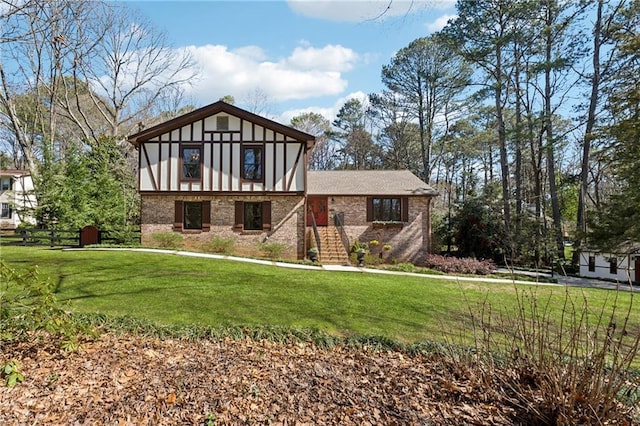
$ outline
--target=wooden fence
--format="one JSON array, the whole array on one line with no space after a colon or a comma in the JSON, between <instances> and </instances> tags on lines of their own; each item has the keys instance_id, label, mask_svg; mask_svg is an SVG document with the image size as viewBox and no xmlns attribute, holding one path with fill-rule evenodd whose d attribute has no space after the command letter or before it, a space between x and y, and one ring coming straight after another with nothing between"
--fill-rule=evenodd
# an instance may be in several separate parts
<instances>
[{"instance_id":1,"label":"wooden fence","mask_svg":"<svg viewBox=\"0 0 640 426\"><path fill-rule=\"evenodd\" d=\"M52 229L26 228L18 230L23 245L48 245L51 247L60 246L81 247L88 243L83 242L83 230L87 231L86 228L74 230ZM107 244L121 242L115 236L109 235L108 231L97 230L97 240L89 242L89 244ZM140 239L140 232L135 230L134 234L137 235L138 243Z\"/></svg>"}]
</instances>

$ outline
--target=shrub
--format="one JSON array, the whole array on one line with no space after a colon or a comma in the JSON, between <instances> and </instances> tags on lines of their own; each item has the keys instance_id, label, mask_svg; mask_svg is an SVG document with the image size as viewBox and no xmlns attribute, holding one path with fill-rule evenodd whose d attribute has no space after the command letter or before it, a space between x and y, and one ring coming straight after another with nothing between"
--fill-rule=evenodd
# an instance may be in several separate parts
<instances>
[{"instance_id":1,"label":"shrub","mask_svg":"<svg viewBox=\"0 0 640 426\"><path fill-rule=\"evenodd\" d=\"M140 230L132 227L124 227L117 229L109 230L106 234L106 238L103 238L103 240L109 240L110 243L117 245L123 245L136 246L140 244Z\"/></svg>"},{"instance_id":2,"label":"shrub","mask_svg":"<svg viewBox=\"0 0 640 426\"><path fill-rule=\"evenodd\" d=\"M171 232L158 232L151 235L152 240L157 247L168 248L175 249L183 247L184 243L184 239L182 235L177 233Z\"/></svg>"},{"instance_id":3,"label":"shrub","mask_svg":"<svg viewBox=\"0 0 640 426\"><path fill-rule=\"evenodd\" d=\"M232 253L235 243L235 238L226 238L215 236L213 236L210 240L204 243L202 247L204 251L212 253L225 254L227 255Z\"/></svg>"},{"instance_id":4,"label":"shrub","mask_svg":"<svg viewBox=\"0 0 640 426\"><path fill-rule=\"evenodd\" d=\"M411 263L400 263L395 265L387 267L386 269L394 271L407 272L416 272L417 268Z\"/></svg>"},{"instance_id":5,"label":"shrub","mask_svg":"<svg viewBox=\"0 0 640 426\"><path fill-rule=\"evenodd\" d=\"M640 378L633 371L640 348L640 335L629 322L634 307L632 302L621 311L618 301L618 292L612 293L613 301L606 300L601 308L590 306L586 297L573 295L566 288L563 302L559 307L549 298L540 300L535 289L516 289L517 301L516 306L494 307L485 301L477 307L467 303L475 341L472 351L467 354L464 364L480 374L478 381L487 394L497 394L513 407L519 422L523 424L633 424L633 408L640 401Z\"/></svg>"},{"instance_id":6,"label":"shrub","mask_svg":"<svg viewBox=\"0 0 640 426\"><path fill-rule=\"evenodd\" d=\"M282 254L288 247L286 244L274 242L269 243L265 242L259 244L258 249L263 252L268 258L273 259L278 259L282 258Z\"/></svg>"},{"instance_id":7,"label":"shrub","mask_svg":"<svg viewBox=\"0 0 640 426\"><path fill-rule=\"evenodd\" d=\"M36 266L25 272L19 272L7 266L4 262L0 261L0 280L4 285L0 292L0 341L7 341L18 340L24 337L28 331L36 331L43 330L49 332L64 350L77 350L81 338L93 334L92 328L81 324L74 320L68 312L64 310L54 294L54 287L49 281L40 278Z\"/></svg>"},{"instance_id":8,"label":"shrub","mask_svg":"<svg viewBox=\"0 0 640 426\"><path fill-rule=\"evenodd\" d=\"M425 266L432 269L446 273L472 274L487 275L492 273L495 269L493 262L486 260L479 260L471 258L459 258L436 255L427 255L424 267Z\"/></svg>"}]
</instances>

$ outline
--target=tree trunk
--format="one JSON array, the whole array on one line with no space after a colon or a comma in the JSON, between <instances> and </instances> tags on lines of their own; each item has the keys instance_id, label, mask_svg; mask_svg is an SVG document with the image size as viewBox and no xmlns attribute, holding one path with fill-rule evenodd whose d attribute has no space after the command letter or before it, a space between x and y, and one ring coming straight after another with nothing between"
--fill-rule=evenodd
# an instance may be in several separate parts
<instances>
[{"instance_id":1,"label":"tree trunk","mask_svg":"<svg viewBox=\"0 0 640 426\"><path fill-rule=\"evenodd\" d=\"M545 109L546 150L549 185L549 191L551 199L552 212L554 227L554 234L557 246L557 254L560 259L564 259L564 249L562 227L562 219L559 204L556 177L554 147L554 140L551 105L552 96L551 91L551 79L553 32L551 28L554 21L552 6L547 3L547 13L545 49L545 91L544 95Z\"/></svg>"},{"instance_id":2,"label":"tree trunk","mask_svg":"<svg viewBox=\"0 0 640 426\"><path fill-rule=\"evenodd\" d=\"M589 181L588 177L589 171L589 162L591 146L591 141L593 138L593 129L595 125L596 108L598 101L600 78L600 55L603 0L598 0L596 20L594 26L593 59L592 57L593 69L593 73L591 81L591 92L585 129L582 147L582 153L579 196L578 200L577 223L577 234L575 249L574 253L577 255L581 246L585 242L586 232L586 198L588 191Z\"/></svg>"},{"instance_id":3,"label":"tree trunk","mask_svg":"<svg viewBox=\"0 0 640 426\"><path fill-rule=\"evenodd\" d=\"M496 65L495 98L498 140L499 142L503 203L503 211L505 228L505 232L508 241L512 241L511 228L510 201L509 166L506 142L506 135L503 115L502 96L502 68L501 47L499 43L496 47Z\"/></svg>"}]
</instances>

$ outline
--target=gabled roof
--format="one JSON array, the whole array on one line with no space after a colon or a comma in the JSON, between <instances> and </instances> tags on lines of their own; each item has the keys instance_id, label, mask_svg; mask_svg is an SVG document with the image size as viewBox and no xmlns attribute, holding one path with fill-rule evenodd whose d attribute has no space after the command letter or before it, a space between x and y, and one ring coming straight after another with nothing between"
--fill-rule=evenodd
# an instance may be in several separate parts
<instances>
[{"instance_id":1,"label":"gabled roof","mask_svg":"<svg viewBox=\"0 0 640 426\"><path fill-rule=\"evenodd\" d=\"M435 196L439 193L408 170L337 170L335 171L308 171L308 195L393 195L398 196L411 195L420 195Z\"/></svg>"},{"instance_id":2,"label":"gabled roof","mask_svg":"<svg viewBox=\"0 0 640 426\"><path fill-rule=\"evenodd\" d=\"M311 135L293 128L263 117L221 101L214 103L169 120L144 130L128 137L128 141L137 147L142 142L162 134L166 133L207 117L223 112L257 124L264 127L278 132L297 140L306 141L308 146L312 146L315 142L315 137Z\"/></svg>"}]
</instances>

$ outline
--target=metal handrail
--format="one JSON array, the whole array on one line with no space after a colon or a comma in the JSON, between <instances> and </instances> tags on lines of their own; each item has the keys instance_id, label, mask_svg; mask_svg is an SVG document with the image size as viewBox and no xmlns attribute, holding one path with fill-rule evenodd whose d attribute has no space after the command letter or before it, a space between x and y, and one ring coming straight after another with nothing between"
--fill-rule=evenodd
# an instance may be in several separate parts
<instances>
[{"instance_id":1,"label":"metal handrail","mask_svg":"<svg viewBox=\"0 0 640 426\"><path fill-rule=\"evenodd\" d=\"M344 229L344 212L339 212L334 214L334 223L340 235L343 245L347 254L350 250L350 242L345 230Z\"/></svg>"},{"instance_id":2,"label":"metal handrail","mask_svg":"<svg viewBox=\"0 0 640 426\"><path fill-rule=\"evenodd\" d=\"M316 241L316 246L318 250L318 254L320 255L322 250L321 249L321 241L314 213L312 212L311 211L312 224L312 228L314 233L314 237Z\"/></svg>"}]
</instances>

